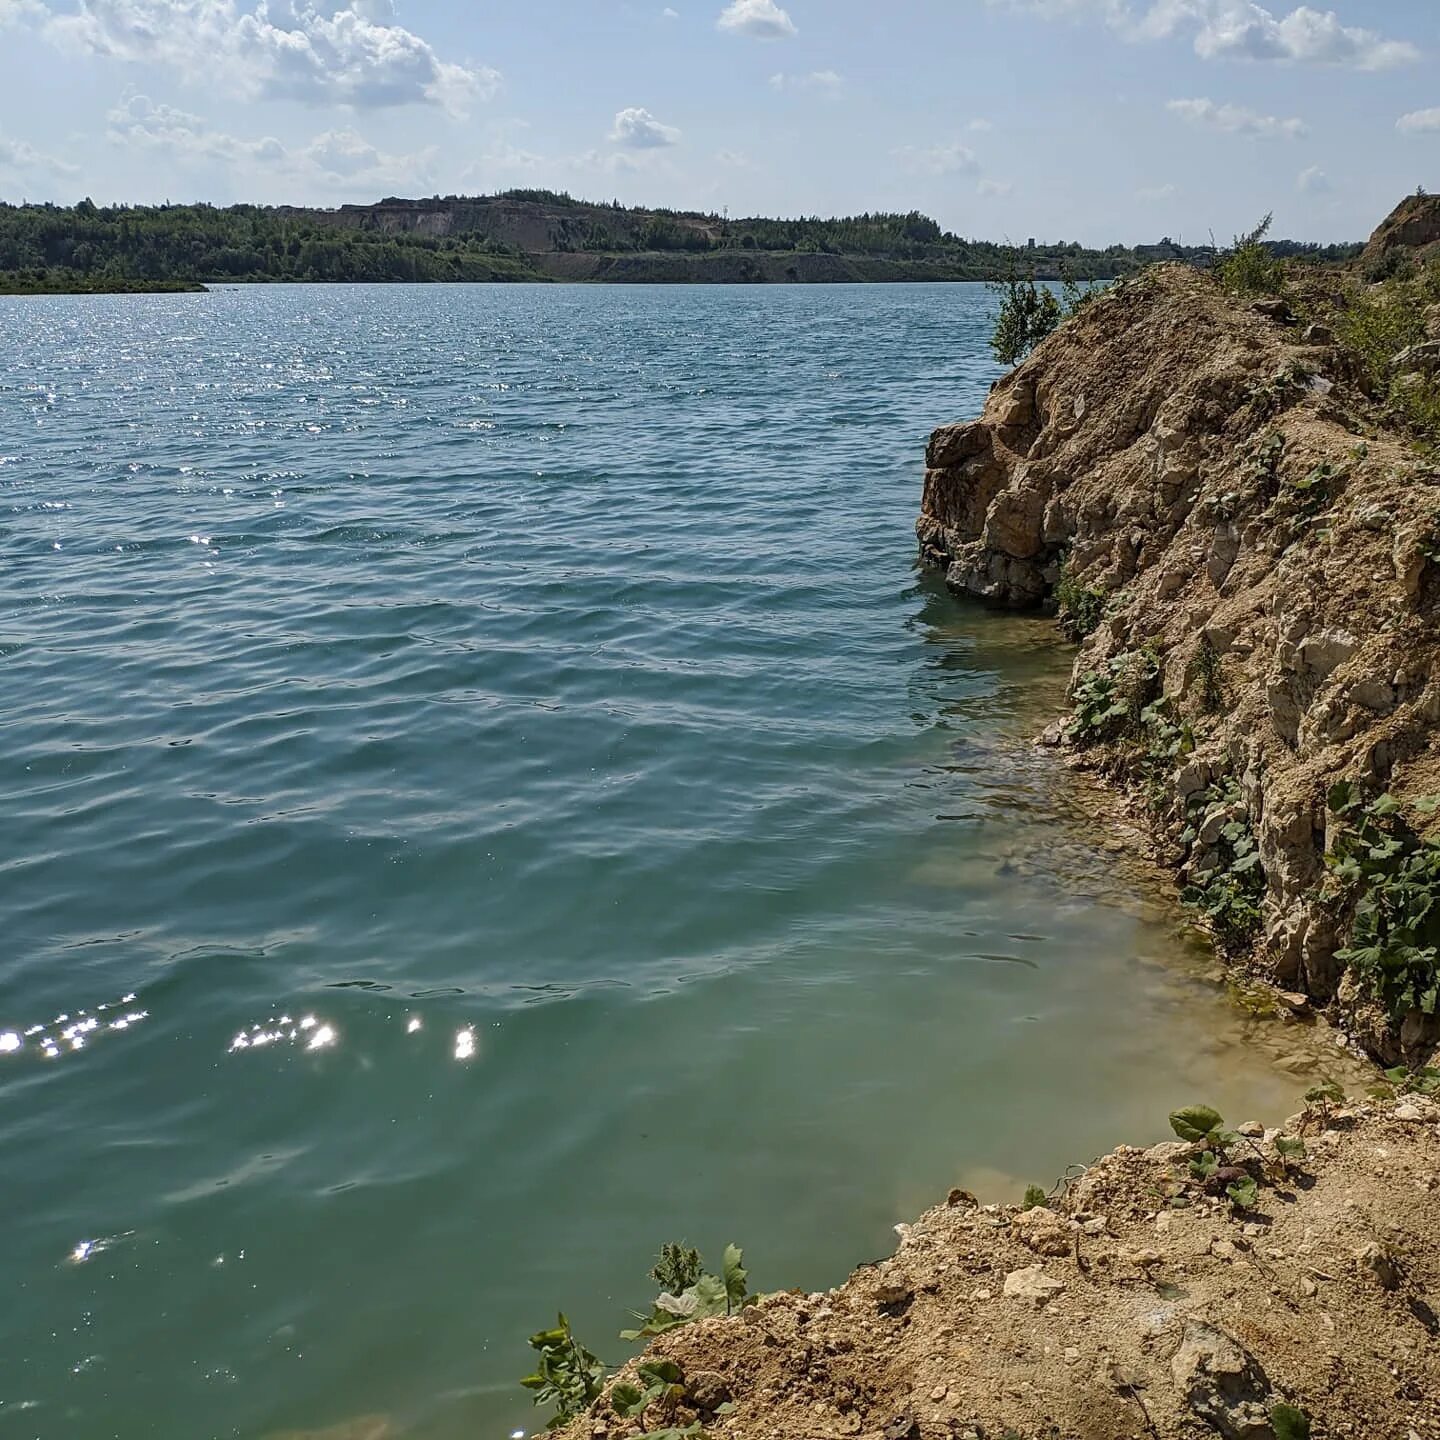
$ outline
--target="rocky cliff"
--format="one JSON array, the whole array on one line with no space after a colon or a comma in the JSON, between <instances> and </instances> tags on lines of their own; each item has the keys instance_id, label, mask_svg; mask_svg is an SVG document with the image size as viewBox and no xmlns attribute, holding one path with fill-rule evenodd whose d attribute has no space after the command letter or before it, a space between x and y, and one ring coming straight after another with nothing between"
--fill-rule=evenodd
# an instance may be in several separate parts
<instances>
[{"instance_id":1,"label":"rocky cliff","mask_svg":"<svg viewBox=\"0 0 1440 1440\"><path fill-rule=\"evenodd\" d=\"M1075 665L1072 719L1054 735L1134 795L1195 901L1234 957L1252 960L1283 987L1332 1003L1368 1047L1384 1060L1423 1059L1439 1040L1434 989L1403 984L1425 974L1424 945L1440 914L1403 937L1389 925L1369 971L1339 958L1368 899L1363 885L1342 885L1333 857L1365 840L1425 856L1426 798L1440 789L1440 464L1389 425L1352 356L1325 325L1299 323L1285 301L1237 302L1211 276L1163 266L1089 304L995 387L980 419L937 429L930 443L918 537L923 555L957 591L1003 607L1060 606L1084 642ZM1338 781L1354 782L1353 796L1329 794ZM1409 969L1400 942L1420 954Z\"/></svg>"}]
</instances>

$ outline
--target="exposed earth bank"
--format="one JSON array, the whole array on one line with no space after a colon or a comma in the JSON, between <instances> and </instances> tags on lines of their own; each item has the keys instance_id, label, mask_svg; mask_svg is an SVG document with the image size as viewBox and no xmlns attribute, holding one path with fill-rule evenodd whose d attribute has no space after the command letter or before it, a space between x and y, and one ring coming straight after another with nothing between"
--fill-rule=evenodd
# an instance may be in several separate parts
<instances>
[{"instance_id":1,"label":"exposed earth bank","mask_svg":"<svg viewBox=\"0 0 1440 1440\"><path fill-rule=\"evenodd\" d=\"M978 421L944 427L933 435L920 522L921 552L958 591L1007 607L1059 604L1079 633L1089 631L1076 662L1070 719L1049 736L1133 798L1166 858L1231 957L1328 1008L1375 1058L1422 1063L1440 1042L1433 949L1382 914L1373 954L1352 964L1347 946L1369 943L1356 919L1412 853L1427 867L1432 901L1440 879L1431 797L1440 792L1440 465L1388 426L1379 402L1359 382L1356 362L1326 325L1300 322L1280 300L1250 304L1228 295L1213 278L1181 267L1156 268L1084 308L996 387ZM1398 840L1392 870L1371 876L1373 845ZM1357 855L1356 873L1336 866L1347 850ZM1336 781L1353 784L1349 799L1331 794ZM1417 364L1440 345L1416 346Z\"/></svg>"},{"instance_id":2,"label":"exposed earth bank","mask_svg":"<svg viewBox=\"0 0 1440 1440\"><path fill-rule=\"evenodd\" d=\"M1232 1157L1263 1178L1253 1209L1241 1213L1189 1175L1193 1147L1180 1142L1108 1155L1041 1208L979 1207L961 1192L907 1228L892 1259L859 1269L838 1291L770 1296L733 1318L694 1322L656 1339L646 1357L672 1359L683 1371L684 1399L668 1417L653 1406L642 1423L615 1415L607 1395L563 1432L567 1440L610 1440L698 1422L709 1435L739 1440L1003 1440L1178 1440L1217 1436L1287 1440L1286 1417L1304 1417L1313 1437L1419 1440L1440 1436L1440 1233L1440 1106L1415 1100L1293 1117L1286 1129L1309 1149L1287 1174L1278 1166L1274 1132L1235 1145ZM633 1364L616 1381L634 1380Z\"/></svg>"}]
</instances>

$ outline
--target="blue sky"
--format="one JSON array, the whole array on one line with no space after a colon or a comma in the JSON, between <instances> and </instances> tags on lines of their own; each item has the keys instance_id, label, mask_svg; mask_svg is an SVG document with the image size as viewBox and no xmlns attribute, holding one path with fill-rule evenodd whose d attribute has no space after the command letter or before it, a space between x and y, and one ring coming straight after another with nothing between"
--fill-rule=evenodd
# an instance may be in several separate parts
<instances>
[{"instance_id":1,"label":"blue sky","mask_svg":"<svg viewBox=\"0 0 1440 1440\"><path fill-rule=\"evenodd\" d=\"M1227 238L1273 208L1277 233L1325 240L1359 237L1418 183L1440 192L1440 7L1435 0L1336 0L1338 9L1246 0L624 0L535 0L529 4L425 0L0 0L0 198L318 203L537 185L627 202L782 215L921 208L961 235L1086 241Z\"/></svg>"}]
</instances>

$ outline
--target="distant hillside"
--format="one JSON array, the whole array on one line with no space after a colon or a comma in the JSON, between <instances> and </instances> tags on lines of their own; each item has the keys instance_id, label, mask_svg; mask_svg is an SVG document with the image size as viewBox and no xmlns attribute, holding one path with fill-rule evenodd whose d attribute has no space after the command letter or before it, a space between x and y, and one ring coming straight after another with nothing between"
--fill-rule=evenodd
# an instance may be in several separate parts
<instances>
[{"instance_id":1,"label":"distant hillside","mask_svg":"<svg viewBox=\"0 0 1440 1440\"><path fill-rule=\"evenodd\" d=\"M396 199L335 209L241 206L98 207L87 200L73 207L0 205L0 291L119 289L239 281L589 281L643 283L820 283L995 279L1014 274L1044 278L1113 278L1165 259L1208 264L1214 249L1171 242L1096 250L1069 243L1002 244L959 237L918 212L800 219L745 218L591 203L548 191L513 191L494 196ZM1359 247L1318 247L1282 242L1277 251L1347 259Z\"/></svg>"}]
</instances>

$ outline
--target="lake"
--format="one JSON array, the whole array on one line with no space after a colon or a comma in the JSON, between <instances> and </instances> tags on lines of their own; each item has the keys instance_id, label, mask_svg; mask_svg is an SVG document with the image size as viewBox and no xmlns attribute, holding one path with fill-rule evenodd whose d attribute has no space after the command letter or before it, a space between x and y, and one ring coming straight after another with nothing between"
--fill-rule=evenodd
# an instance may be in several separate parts
<instances>
[{"instance_id":1,"label":"lake","mask_svg":"<svg viewBox=\"0 0 1440 1440\"><path fill-rule=\"evenodd\" d=\"M199 295L0 299L0 901L0 1143L4 1149L0 1434L34 1440L251 1440L381 1415L363 1434L474 1440L544 1423L514 1382L529 1366L525 1337L566 1308L582 1337L612 1363L660 1243L744 1244L755 1288L833 1285L955 1183L1002 1201L1119 1142L1161 1138L1172 1105L1207 1100L1234 1119L1281 1117L1307 1082L1272 1066L1297 1040L1230 1007L1164 897L1123 867L1074 779L1028 741L1060 707L1072 657L1046 621L987 615L915 569L913 531L927 431L977 412L994 377L984 286L790 288L260 287Z\"/></svg>"}]
</instances>

